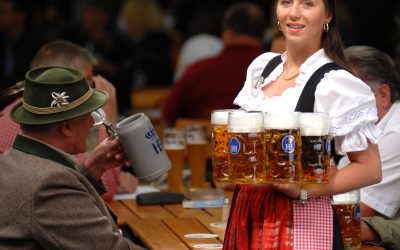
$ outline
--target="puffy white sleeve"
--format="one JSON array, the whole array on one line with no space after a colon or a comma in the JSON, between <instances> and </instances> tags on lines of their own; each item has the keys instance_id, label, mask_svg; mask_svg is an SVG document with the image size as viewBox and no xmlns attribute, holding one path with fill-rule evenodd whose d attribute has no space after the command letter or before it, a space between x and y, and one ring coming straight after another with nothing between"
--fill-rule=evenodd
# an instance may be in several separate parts
<instances>
[{"instance_id":1,"label":"puffy white sleeve","mask_svg":"<svg viewBox=\"0 0 400 250\"><path fill-rule=\"evenodd\" d=\"M378 118L377 114L375 98L369 86L345 70L329 71L316 88L314 110L317 112L326 112L330 114L331 122L330 134L335 138L335 149L338 154L342 154L348 152L360 151L365 150L368 146L368 141L377 144L381 131L374 125Z\"/></svg>"}]
</instances>

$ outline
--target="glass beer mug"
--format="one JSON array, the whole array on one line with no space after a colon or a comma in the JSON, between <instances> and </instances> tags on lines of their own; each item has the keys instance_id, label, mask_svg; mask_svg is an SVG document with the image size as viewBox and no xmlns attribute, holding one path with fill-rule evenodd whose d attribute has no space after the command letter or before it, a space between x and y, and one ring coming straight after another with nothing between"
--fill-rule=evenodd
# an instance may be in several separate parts
<instances>
[{"instance_id":1,"label":"glass beer mug","mask_svg":"<svg viewBox=\"0 0 400 250\"><path fill-rule=\"evenodd\" d=\"M213 176L214 180L221 182L229 180L229 175L228 158L229 154L228 143L228 113L234 109L221 109L219 110L213 110L211 114L211 124L212 128L211 135L212 159Z\"/></svg>"},{"instance_id":2,"label":"glass beer mug","mask_svg":"<svg viewBox=\"0 0 400 250\"><path fill-rule=\"evenodd\" d=\"M230 181L236 183L256 183L265 182L265 172L263 146L263 112L229 112L228 117L229 156Z\"/></svg>"},{"instance_id":3,"label":"glass beer mug","mask_svg":"<svg viewBox=\"0 0 400 250\"><path fill-rule=\"evenodd\" d=\"M184 129L180 128L165 128L163 132L163 142L164 148L172 164L172 168L168 171L168 191L181 192L183 191L183 172L185 160L186 145L185 138L185 133Z\"/></svg>"},{"instance_id":4,"label":"glass beer mug","mask_svg":"<svg viewBox=\"0 0 400 250\"><path fill-rule=\"evenodd\" d=\"M300 113L300 127L302 146L302 153L301 157L302 169L302 182L327 183L329 178L330 163L331 157L331 140L329 136L329 131L330 119L328 113Z\"/></svg>"},{"instance_id":5,"label":"glass beer mug","mask_svg":"<svg viewBox=\"0 0 400 250\"><path fill-rule=\"evenodd\" d=\"M200 124L194 124L192 125L186 125L185 127L186 141L187 157L191 173L190 178L190 189L205 188L206 182L206 171L207 149L208 145L207 126Z\"/></svg>"},{"instance_id":6,"label":"glass beer mug","mask_svg":"<svg viewBox=\"0 0 400 250\"><path fill-rule=\"evenodd\" d=\"M353 191L345 193L332 196L332 203L335 209L339 219L340 223L344 246L345 250L350 250L361 249L362 244L361 237L361 222L360 199L360 190L357 189Z\"/></svg>"},{"instance_id":7,"label":"glass beer mug","mask_svg":"<svg viewBox=\"0 0 400 250\"><path fill-rule=\"evenodd\" d=\"M301 142L300 137L299 112L267 112L264 117L265 139L265 162L267 173L266 177L268 181L277 182L292 182L299 181L301 177Z\"/></svg>"}]
</instances>

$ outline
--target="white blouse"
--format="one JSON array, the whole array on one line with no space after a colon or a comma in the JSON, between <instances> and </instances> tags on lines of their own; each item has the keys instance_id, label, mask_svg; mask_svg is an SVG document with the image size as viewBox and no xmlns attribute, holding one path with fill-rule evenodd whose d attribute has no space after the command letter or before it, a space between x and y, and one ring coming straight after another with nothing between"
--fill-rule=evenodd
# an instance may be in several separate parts
<instances>
[{"instance_id":1,"label":"white blouse","mask_svg":"<svg viewBox=\"0 0 400 250\"><path fill-rule=\"evenodd\" d=\"M317 86L315 94L314 112L324 112L329 113L331 120L331 124L330 135L335 137L335 148L337 153L341 154L348 152L360 151L367 148L367 139L371 142L376 144L380 135L380 131L375 125L377 117L375 98L369 86L345 70L333 70L325 74L325 75ZM295 86L287 89L279 96L268 97L264 95L262 88L277 79L282 72L283 68L283 64L287 58L286 51L281 57L283 62L278 65L264 81L264 83L258 86L256 84L260 77L264 68L270 60L278 54L269 52L261 55L254 60L250 65L247 71L246 80L242 89L234 100L234 104L238 105L242 108L249 111L254 111L258 110L266 112L271 111L294 111L301 93L308 80L311 76L318 68L332 60L328 58L322 48L303 63L300 68L300 74L295 80Z\"/></svg>"}]
</instances>

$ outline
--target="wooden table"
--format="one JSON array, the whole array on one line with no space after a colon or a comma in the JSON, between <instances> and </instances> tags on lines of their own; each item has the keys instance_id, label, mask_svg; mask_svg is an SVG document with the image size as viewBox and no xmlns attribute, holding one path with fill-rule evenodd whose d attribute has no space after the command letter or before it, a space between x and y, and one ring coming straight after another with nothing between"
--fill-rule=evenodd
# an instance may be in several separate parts
<instances>
[{"instance_id":1,"label":"wooden table","mask_svg":"<svg viewBox=\"0 0 400 250\"><path fill-rule=\"evenodd\" d=\"M189 209L183 208L181 204L156 205L138 206L135 200L124 200L122 201L111 201L107 202L110 209L118 218L118 224L127 224L135 235L142 241L146 248L151 249L206 249L199 247L203 244L213 244L218 250L217 246L222 247L224 236L225 228L217 227L216 222L221 222L222 218L222 208L196 209ZM188 238L189 234L214 234L214 237L208 238Z\"/></svg>"},{"instance_id":2,"label":"wooden table","mask_svg":"<svg viewBox=\"0 0 400 250\"><path fill-rule=\"evenodd\" d=\"M215 224L222 221L222 208L194 209L184 209L181 204L138 206L135 200L125 200L123 201L110 201L106 203L110 209L118 218L118 224L122 225L125 224L129 226L134 234L142 241L146 248L151 249L205 249L198 246L202 244L215 244L220 247L224 239L225 228L217 227ZM189 234L214 234L218 237L208 238L189 238L184 236ZM361 250L375 250L384 248L364 245Z\"/></svg>"}]
</instances>

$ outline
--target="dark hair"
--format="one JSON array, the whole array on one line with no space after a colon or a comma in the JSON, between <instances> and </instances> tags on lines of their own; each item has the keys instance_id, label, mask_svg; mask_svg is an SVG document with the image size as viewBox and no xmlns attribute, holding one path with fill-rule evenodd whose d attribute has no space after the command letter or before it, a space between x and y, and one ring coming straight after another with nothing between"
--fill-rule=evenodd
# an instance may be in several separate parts
<instances>
[{"instance_id":1,"label":"dark hair","mask_svg":"<svg viewBox=\"0 0 400 250\"><path fill-rule=\"evenodd\" d=\"M266 26L266 22L265 17L263 10L256 5L256 4L244 2L240 2L229 7L225 13L223 18L222 25L222 30L229 28L233 29L236 33L241 34L254 36L260 39L263 37L264 31Z\"/></svg>"},{"instance_id":2,"label":"dark hair","mask_svg":"<svg viewBox=\"0 0 400 250\"><path fill-rule=\"evenodd\" d=\"M386 84L389 86L391 93L391 101L393 102L399 99L400 92L399 83L399 76L396 70L395 64L389 55L373 47L367 46L352 46L345 49L345 55L347 63L349 68L353 68L357 71L357 75L365 82L369 85L377 84L378 85Z\"/></svg>"},{"instance_id":3,"label":"dark hair","mask_svg":"<svg viewBox=\"0 0 400 250\"><path fill-rule=\"evenodd\" d=\"M332 18L329 24L329 29L327 32L323 31L322 41L323 39L323 49L327 56L340 66L345 67L344 47L342 39L339 30L337 17L336 10L336 0L323 0L326 9L332 14Z\"/></svg>"}]
</instances>

